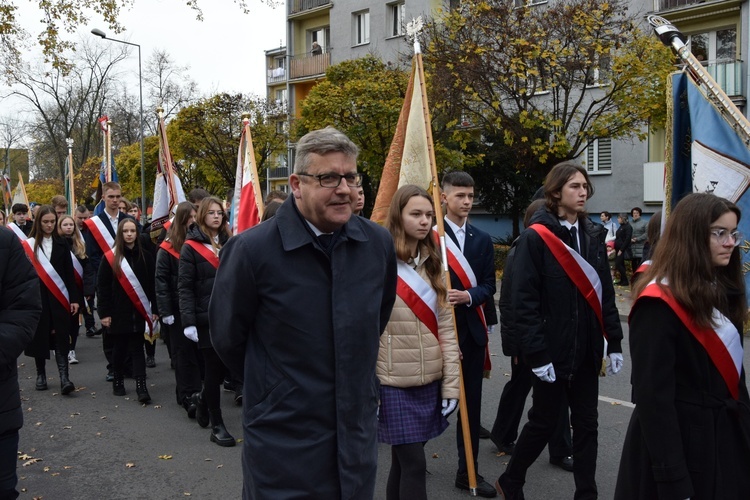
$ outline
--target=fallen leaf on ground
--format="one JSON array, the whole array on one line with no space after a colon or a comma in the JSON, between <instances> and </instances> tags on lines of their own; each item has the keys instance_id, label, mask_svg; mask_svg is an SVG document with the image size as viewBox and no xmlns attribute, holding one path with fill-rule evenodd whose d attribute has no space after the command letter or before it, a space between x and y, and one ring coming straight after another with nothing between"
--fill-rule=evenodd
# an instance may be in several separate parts
<instances>
[{"instance_id":1,"label":"fallen leaf on ground","mask_svg":"<svg viewBox=\"0 0 750 500\"><path fill-rule=\"evenodd\" d=\"M439 458L439 455L436 453L435 452L432 456L432 458Z\"/></svg>"},{"instance_id":2,"label":"fallen leaf on ground","mask_svg":"<svg viewBox=\"0 0 750 500\"><path fill-rule=\"evenodd\" d=\"M191 493L187 492L184 492L183 495L186 496L191 496Z\"/></svg>"},{"instance_id":3,"label":"fallen leaf on ground","mask_svg":"<svg viewBox=\"0 0 750 500\"><path fill-rule=\"evenodd\" d=\"M43 425L42 422L37 422L36 421L35 426L39 426Z\"/></svg>"},{"instance_id":4,"label":"fallen leaf on ground","mask_svg":"<svg viewBox=\"0 0 750 500\"><path fill-rule=\"evenodd\" d=\"M222 468L223 466L223 464L221 464L216 467L218 468Z\"/></svg>"},{"instance_id":5,"label":"fallen leaf on ground","mask_svg":"<svg viewBox=\"0 0 750 500\"><path fill-rule=\"evenodd\" d=\"M42 461L42 459L38 458L33 458L23 463L22 466L25 467L36 463L40 461Z\"/></svg>"},{"instance_id":6,"label":"fallen leaf on ground","mask_svg":"<svg viewBox=\"0 0 750 500\"><path fill-rule=\"evenodd\" d=\"M73 468L73 466L63 466L63 469L68 470Z\"/></svg>"},{"instance_id":7,"label":"fallen leaf on ground","mask_svg":"<svg viewBox=\"0 0 750 500\"><path fill-rule=\"evenodd\" d=\"M56 473L52 473L51 476L58 476L61 474L58 472L54 472Z\"/></svg>"},{"instance_id":8,"label":"fallen leaf on ground","mask_svg":"<svg viewBox=\"0 0 750 500\"><path fill-rule=\"evenodd\" d=\"M125 466L127 468L134 468L135 466L135 464L130 462L128 463L126 463Z\"/></svg>"},{"instance_id":9,"label":"fallen leaf on ground","mask_svg":"<svg viewBox=\"0 0 750 500\"><path fill-rule=\"evenodd\" d=\"M45 466L43 469L44 472L49 472L50 468L49 466Z\"/></svg>"},{"instance_id":10,"label":"fallen leaf on ground","mask_svg":"<svg viewBox=\"0 0 750 500\"><path fill-rule=\"evenodd\" d=\"M158 458L166 460L169 460L173 458L173 456L171 455L160 455Z\"/></svg>"},{"instance_id":11,"label":"fallen leaf on ground","mask_svg":"<svg viewBox=\"0 0 750 500\"><path fill-rule=\"evenodd\" d=\"M72 429L72 426L64 426L63 429Z\"/></svg>"},{"instance_id":12,"label":"fallen leaf on ground","mask_svg":"<svg viewBox=\"0 0 750 500\"><path fill-rule=\"evenodd\" d=\"M33 457L27 454L23 453L19 451L18 454L19 454L18 459L21 460L27 460L33 458Z\"/></svg>"},{"instance_id":13,"label":"fallen leaf on ground","mask_svg":"<svg viewBox=\"0 0 750 500\"><path fill-rule=\"evenodd\" d=\"M156 409L160 409L163 407L160 405L154 405L153 408Z\"/></svg>"}]
</instances>

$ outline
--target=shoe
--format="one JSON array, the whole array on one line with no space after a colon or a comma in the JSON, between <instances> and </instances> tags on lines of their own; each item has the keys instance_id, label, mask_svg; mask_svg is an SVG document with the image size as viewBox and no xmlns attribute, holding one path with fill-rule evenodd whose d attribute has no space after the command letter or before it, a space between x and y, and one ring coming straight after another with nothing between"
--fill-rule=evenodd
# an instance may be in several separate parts
<instances>
[{"instance_id":1,"label":"shoe","mask_svg":"<svg viewBox=\"0 0 750 500\"><path fill-rule=\"evenodd\" d=\"M480 439L489 439L491 438L491 434L489 430L480 425L479 436Z\"/></svg>"},{"instance_id":2,"label":"shoe","mask_svg":"<svg viewBox=\"0 0 750 500\"><path fill-rule=\"evenodd\" d=\"M108 371L107 376L106 374L105 380L108 382L112 382L114 379L114 375L112 371Z\"/></svg>"},{"instance_id":3,"label":"shoe","mask_svg":"<svg viewBox=\"0 0 750 500\"><path fill-rule=\"evenodd\" d=\"M515 444L516 443L513 442L509 443L501 443L499 444L495 443L498 451L498 454L508 455L512 455L515 450Z\"/></svg>"},{"instance_id":4,"label":"shoe","mask_svg":"<svg viewBox=\"0 0 750 500\"><path fill-rule=\"evenodd\" d=\"M202 393L194 393L192 398L196 405L196 412L195 417L197 422L200 426L204 428L208 427L209 423L209 418L208 408L206 403L202 396Z\"/></svg>"},{"instance_id":5,"label":"shoe","mask_svg":"<svg viewBox=\"0 0 750 500\"><path fill-rule=\"evenodd\" d=\"M149 403L151 399L146 386L146 381L145 377L136 377L136 388L137 398L140 403L144 404Z\"/></svg>"},{"instance_id":6,"label":"shoe","mask_svg":"<svg viewBox=\"0 0 750 500\"><path fill-rule=\"evenodd\" d=\"M60 377L61 391L62 395L67 395L75 390L75 385L69 380L69 373L68 356L59 351L55 351L55 359L57 364Z\"/></svg>"},{"instance_id":7,"label":"shoe","mask_svg":"<svg viewBox=\"0 0 750 500\"><path fill-rule=\"evenodd\" d=\"M68 356L68 360L69 364L78 364L79 362L76 357L75 351L74 350L70 350Z\"/></svg>"},{"instance_id":8,"label":"shoe","mask_svg":"<svg viewBox=\"0 0 750 500\"><path fill-rule=\"evenodd\" d=\"M124 377L120 374L113 376L113 394L117 396L126 396L126 391L124 385Z\"/></svg>"},{"instance_id":9,"label":"shoe","mask_svg":"<svg viewBox=\"0 0 750 500\"><path fill-rule=\"evenodd\" d=\"M193 397L185 397L182 403L183 408L186 410L188 418L192 419L196 418L197 407L197 403L194 401Z\"/></svg>"},{"instance_id":10,"label":"shoe","mask_svg":"<svg viewBox=\"0 0 750 500\"><path fill-rule=\"evenodd\" d=\"M86 337L91 338L95 336L96 334L96 329L92 327L90 328L88 328L85 333Z\"/></svg>"},{"instance_id":11,"label":"shoe","mask_svg":"<svg viewBox=\"0 0 750 500\"><path fill-rule=\"evenodd\" d=\"M493 498L497 496L497 489L484 480L484 478L480 475L476 475L477 482L476 491L477 495L486 498ZM459 489L470 491L468 476L468 474L460 472L456 474L455 487Z\"/></svg>"},{"instance_id":12,"label":"shoe","mask_svg":"<svg viewBox=\"0 0 750 500\"><path fill-rule=\"evenodd\" d=\"M572 456L566 456L564 457L550 457L549 462L552 465L559 467L564 470L569 472L573 472L574 468L574 460Z\"/></svg>"},{"instance_id":13,"label":"shoe","mask_svg":"<svg viewBox=\"0 0 750 500\"><path fill-rule=\"evenodd\" d=\"M145 361L146 367L151 368L157 367L156 366L155 360L154 356L146 356L146 360Z\"/></svg>"},{"instance_id":14,"label":"shoe","mask_svg":"<svg viewBox=\"0 0 750 500\"><path fill-rule=\"evenodd\" d=\"M210 437L210 441L215 443L223 447L232 447L236 445L236 440L227 430L224 424L222 414L220 409L209 410L209 412L212 429Z\"/></svg>"},{"instance_id":15,"label":"shoe","mask_svg":"<svg viewBox=\"0 0 750 500\"><path fill-rule=\"evenodd\" d=\"M243 389L242 385L237 384L234 393L234 401L236 406L242 406L243 396Z\"/></svg>"},{"instance_id":16,"label":"shoe","mask_svg":"<svg viewBox=\"0 0 750 500\"><path fill-rule=\"evenodd\" d=\"M37 377L35 387L36 390L39 391L47 390L48 388L46 376L46 374L43 370L42 372L37 374Z\"/></svg>"},{"instance_id":17,"label":"shoe","mask_svg":"<svg viewBox=\"0 0 750 500\"><path fill-rule=\"evenodd\" d=\"M234 382L229 379L225 378L223 382L223 389L228 392L232 392L235 390L235 386Z\"/></svg>"}]
</instances>

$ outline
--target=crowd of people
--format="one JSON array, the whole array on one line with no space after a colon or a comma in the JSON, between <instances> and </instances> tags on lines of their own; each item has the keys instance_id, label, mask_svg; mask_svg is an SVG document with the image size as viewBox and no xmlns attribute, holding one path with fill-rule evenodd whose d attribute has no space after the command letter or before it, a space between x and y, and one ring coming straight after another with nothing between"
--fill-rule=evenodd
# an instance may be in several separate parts
<instances>
[{"instance_id":1,"label":"crowd of people","mask_svg":"<svg viewBox=\"0 0 750 500\"><path fill-rule=\"evenodd\" d=\"M743 498L750 486L750 404L742 361L742 332L747 310L740 258L739 207L711 194L690 194L676 205L661 233L659 215L646 225L638 208L619 216L619 227L605 211L596 225L585 211L594 189L586 169L569 161L554 166L524 218L524 230L511 247L505 267L498 306L503 353L512 358L512 375L501 395L492 431L485 433L510 460L493 485L479 474L478 447L483 379L490 368L488 338L496 324L494 247L489 235L468 221L474 198L474 181L466 172L448 172L442 177L440 201L418 186L404 185L394 193L383 228L361 216L365 198L356 164L358 148L342 133L330 127L305 134L298 142L290 195L270 193L261 225L232 236L225 202L198 188L177 206L167 229L153 232L141 226L139 207L124 199L118 183L103 184L104 212L94 216L82 205L71 214L62 195L36 208L29 222L30 207L18 203L0 236L0 361L10 366L0 388L8 394L0 423L0 465L8 463L11 448L17 449L21 418L14 359L23 351L37 363L36 391L48 390L47 362L53 352L63 396L76 390L69 373L80 328L90 337L100 335L114 398L127 395L125 379L134 378L137 402L150 404L145 371L155 363L154 341L159 335L167 345L174 373L176 402L221 447L235 446L237 440L223 422L220 387L235 389L235 401L243 407L243 498L374 498L378 443L389 445L391 462L384 496L388 499L427 499L425 443L446 431L449 417L456 409L456 487L489 498L522 499L529 468L548 445L551 463L574 473L576 499L597 499L598 377L617 374L623 367L622 334L608 255L613 251L621 285L628 281L623 261L633 259L634 304L629 324L635 408L625 439L615 498ZM15 468L0 467L0 498L15 498ZM528 420L518 432L528 392L534 393ZM443 271L440 240L443 232L449 273ZM436 219L438 201L445 217Z\"/></svg>"}]
</instances>

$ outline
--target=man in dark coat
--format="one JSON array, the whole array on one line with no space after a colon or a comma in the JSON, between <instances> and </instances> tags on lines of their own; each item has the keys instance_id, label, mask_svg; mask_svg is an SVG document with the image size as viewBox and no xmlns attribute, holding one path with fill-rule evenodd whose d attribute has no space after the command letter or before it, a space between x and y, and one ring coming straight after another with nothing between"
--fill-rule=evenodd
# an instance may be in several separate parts
<instances>
[{"instance_id":1,"label":"man in dark coat","mask_svg":"<svg viewBox=\"0 0 750 500\"><path fill-rule=\"evenodd\" d=\"M352 203L362 179L356 168L357 147L342 133L330 127L308 133L297 143L295 169L289 179L293 195L284 202L274 217L229 240L222 250L209 310L212 345L231 371L244 374L244 402L243 499L288 498L372 499L376 478L378 382L375 371L380 336L388 321L395 300L396 260L392 239L386 230L360 217L352 217Z\"/></svg>"},{"instance_id":2,"label":"man in dark coat","mask_svg":"<svg viewBox=\"0 0 750 500\"><path fill-rule=\"evenodd\" d=\"M623 361L621 346L622 334L606 252L604 228L591 222L585 212L586 202L594 193L585 169L571 162L564 162L554 166L545 180L544 189L546 206L535 213L528 227L518 239L514 260L510 296L520 348L533 373L533 404L505 473L501 475L496 484L506 500L522 498L527 469L531 466L546 445L558 422L559 410L566 395L570 408L573 433L575 500L598 498L595 477L598 442L598 381L604 353L604 334L608 339L609 374L615 374L621 369ZM601 324L595 308L600 310Z\"/></svg>"},{"instance_id":3,"label":"man in dark coat","mask_svg":"<svg viewBox=\"0 0 750 500\"><path fill-rule=\"evenodd\" d=\"M615 261L615 268L620 277L618 284L622 286L629 286L629 281L624 261L633 259L631 250L633 229L629 223L627 214L619 214L618 221L621 227L617 228L614 248L616 252ZM634 267L633 272L637 271Z\"/></svg>"},{"instance_id":4,"label":"man in dark coat","mask_svg":"<svg viewBox=\"0 0 750 500\"><path fill-rule=\"evenodd\" d=\"M41 314L41 301L38 277L15 234L6 228L0 228L0 499L13 499L18 497L16 467L19 436L18 432L23 423L17 368L17 358L33 337Z\"/></svg>"},{"instance_id":5,"label":"man in dark coat","mask_svg":"<svg viewBox=\"0 0 750 500\"><path fill-rule=\"evenodd\" d=\"M489 234L468 223L468 216L474 201L474 181L468 173L454 170L443 177L441 200L446 205L445 234L455 243L457 251L462 255L470 269L461 269L461 276L475 275L474 283L462 281L452 264L450 270L451 288L448 292L448 299L454 310L462 358L461 363L474 465L474 470L478 471L477 464L478 442L480 430L481 398L488 338L487 322L482 310L487 302L493 309L493 324L497 323L493 299L496 289L494 250ZM457 428L458 467L455 486L461 489L469 489L468 470L461 422L459 418ZM481 497L496 497L494 487L477 475L477 492Z\"/></svg>"}]
</instances>

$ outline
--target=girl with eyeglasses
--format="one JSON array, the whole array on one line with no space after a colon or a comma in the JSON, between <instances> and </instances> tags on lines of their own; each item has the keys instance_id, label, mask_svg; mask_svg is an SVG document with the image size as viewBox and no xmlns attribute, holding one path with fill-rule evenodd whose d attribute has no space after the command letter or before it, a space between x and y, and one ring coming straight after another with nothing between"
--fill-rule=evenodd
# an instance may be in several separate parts
<instances>
[{"instance_id":1,"label":"girl with eyeglasses","mask_svg":"<svg viewBox=\"0 0 750 500\"><path fill-rule=\"evenodd\" d=\"M185 337L198 344L204 364L204 375L203 388L197 397L196 420L201 427L212 426L210 440L221 446L229 447L236 444L235 438L228 432L224 424L220 404L220 386L223 382L226 369L223 363L214 350L211 343L208 309L219 260L218 255L221 248L231 236L222 202L216 197L211 196L202 200L196 214L196 222L189 227L186 238L181 250L178 277L179 308Z\"/></svg>"},{"instance_id":2,"label":"girl with eyeglasses","mask_svg":"<svg viewBox=\"0 0 750 500\"><path fill-rule=\"evenodd\" d=\"M673 499L746 499L750 487L750 406L743 365L743 324L746 318L747 302L739 245L745 241L737 230L741 215L739 208L729 201L710 194L690 194L679 202L667 220L665 230L653 255L652 262L634 286L635 301L630 316L630 345L633 367L632 381L634 409L625 440L615 494L616 499L668 498Z\"/></svg>"}]
</instances>

